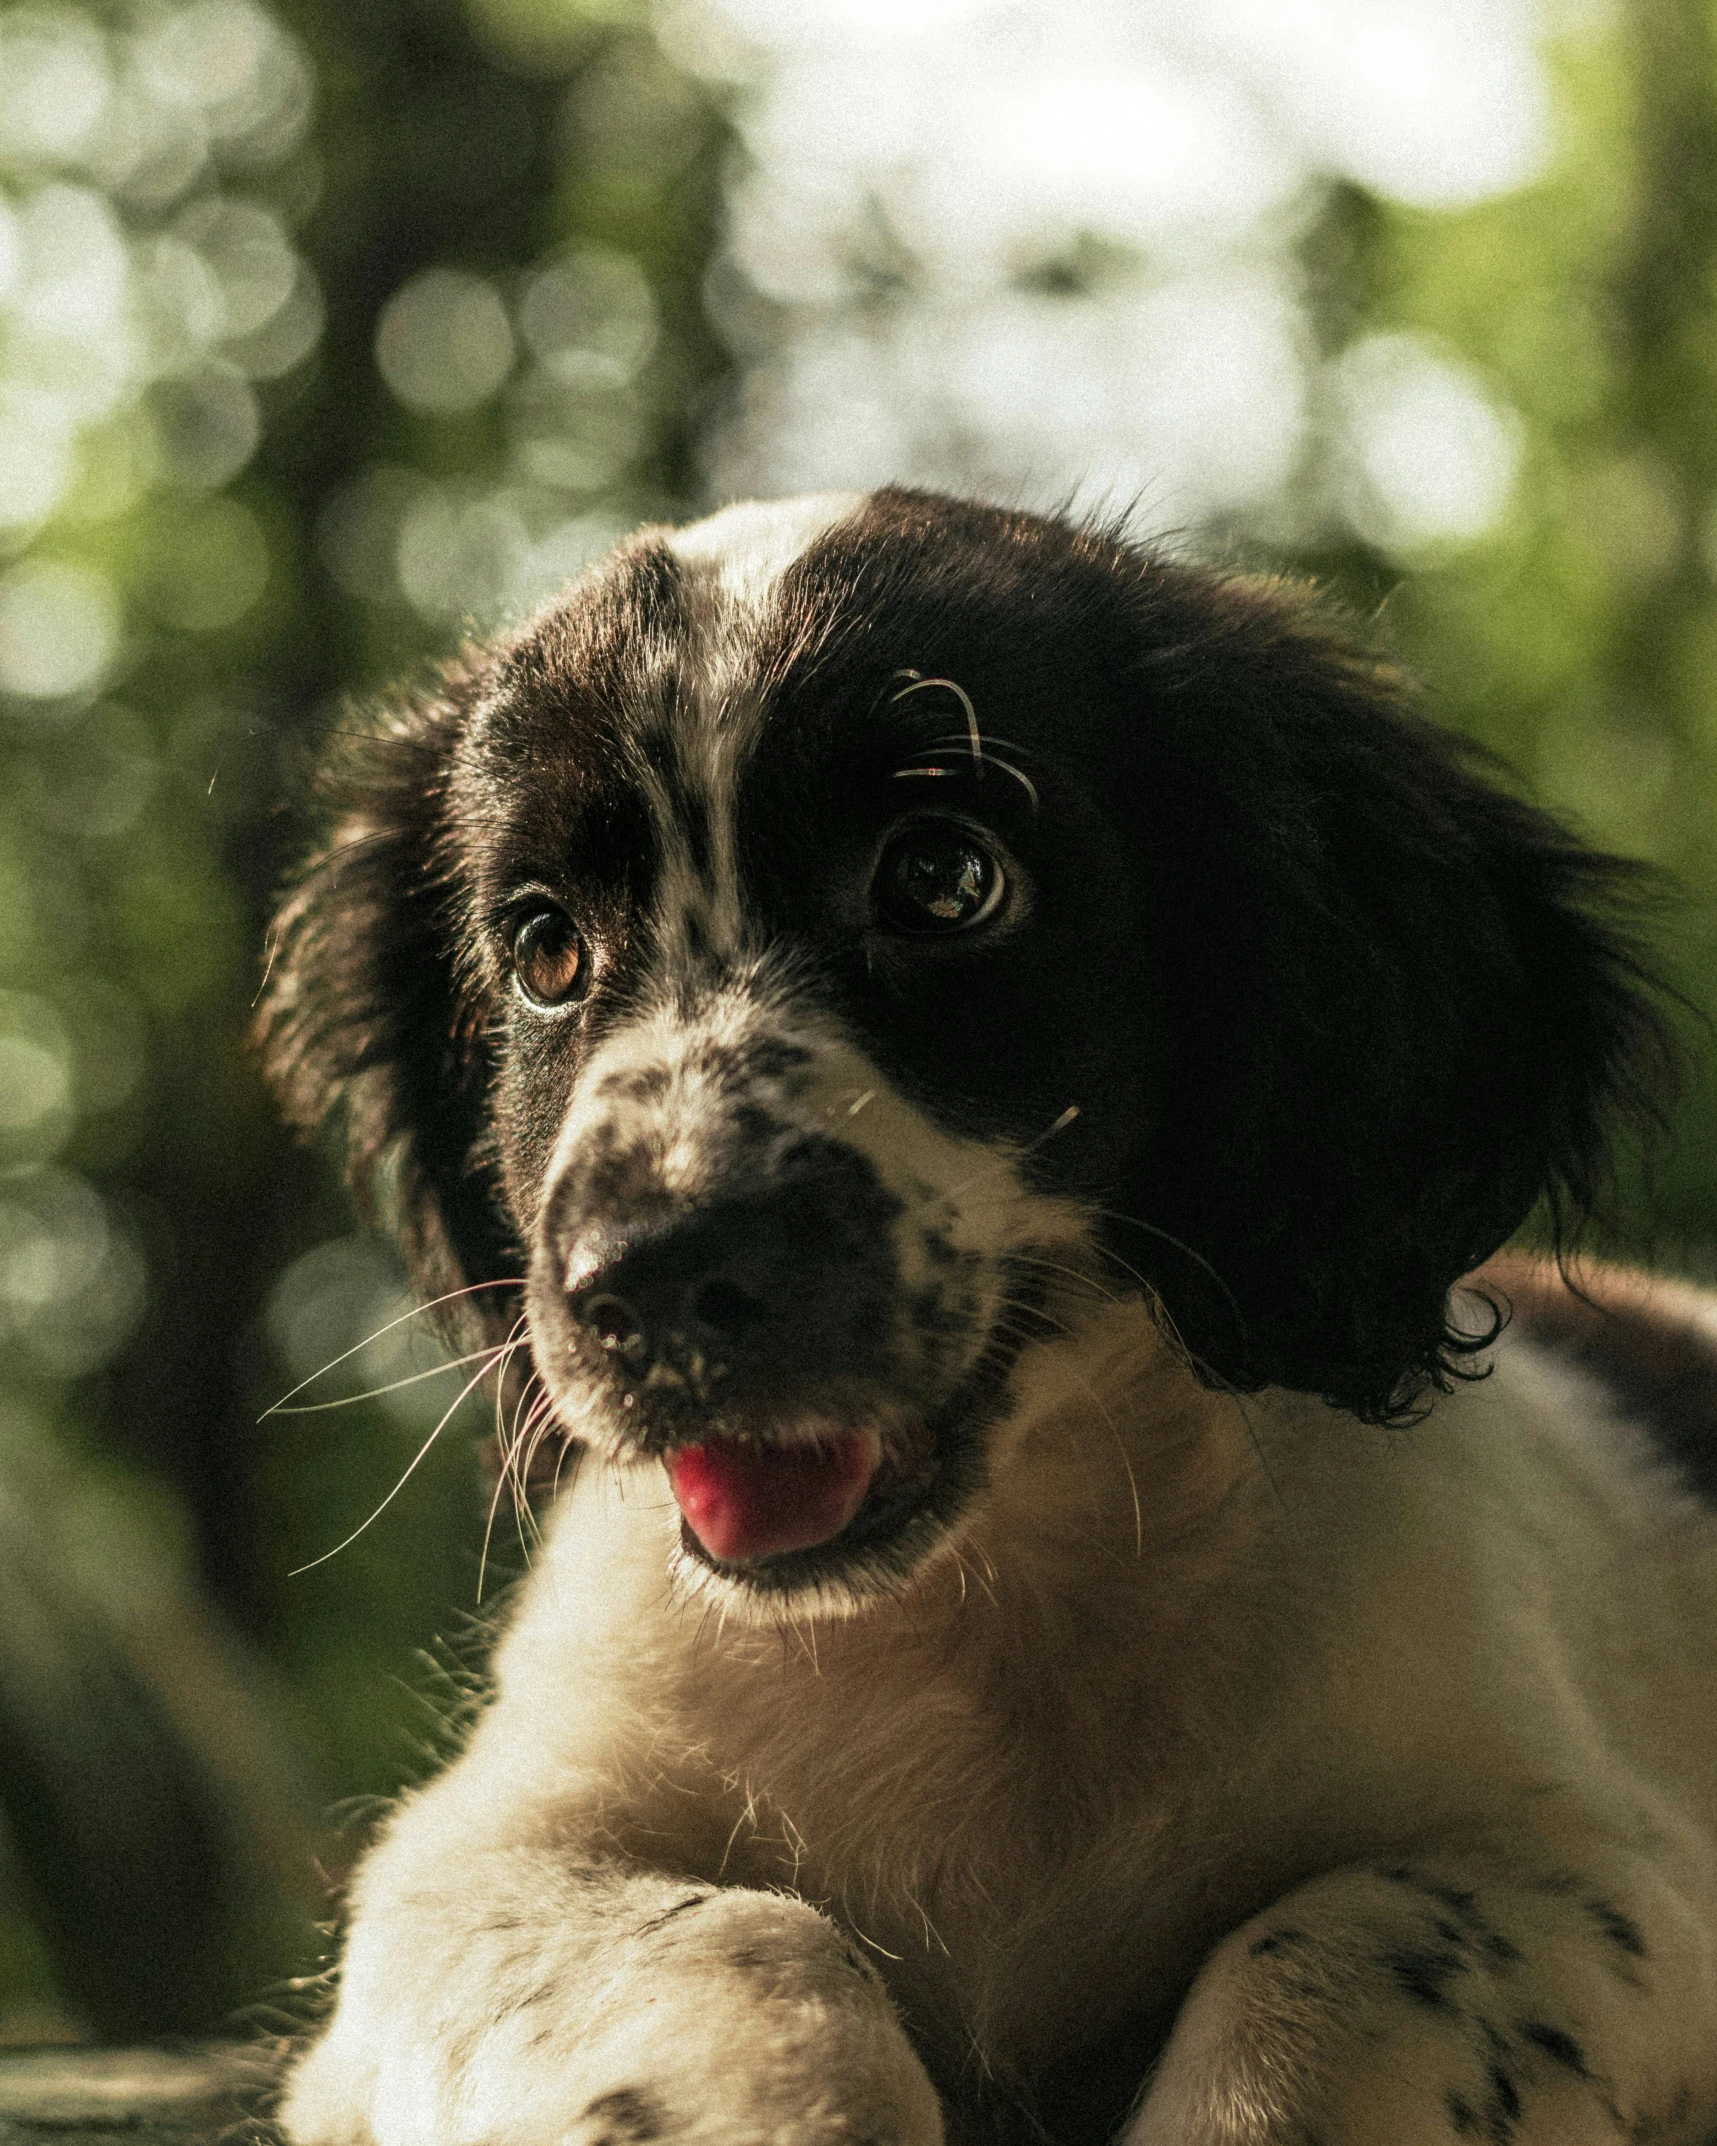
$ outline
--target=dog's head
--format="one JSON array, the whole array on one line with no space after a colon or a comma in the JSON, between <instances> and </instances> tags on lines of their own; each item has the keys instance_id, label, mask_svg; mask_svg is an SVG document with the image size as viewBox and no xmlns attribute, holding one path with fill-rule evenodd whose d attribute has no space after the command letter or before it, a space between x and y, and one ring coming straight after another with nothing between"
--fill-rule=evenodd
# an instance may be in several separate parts
<instances>
[{"instance_id":1,"label":"dog's head","mask_svg":"<svg viewBox=\"0 0 1717 2146\"><path fill-rule=\"evenodd\" d=\"M389 1169L418 1285L431 1296L476 1282L504 1328L523 1311L535 1367L565 1431L612 1457L664 1460L685 1517L684 1557L745 1591L889 1583L943 1538L980 1484L1021 1352L1051 1345L1071 1287L1146 1297L1202 1376L1246 1390L1278 1383L1384 1418L1459 1366L1446 1293L1546 1196L1578 1212L1601 1179L1605 1118L1645 1107L1664 1037L1618 911L1630 874L1472 772L1472 753L1413 714L1398 676L1330 631L1295 592L1186 567L1056 521L897 491L730 510L689 530L642 532L509 640L469 655L435 694L403 706L334 773L335 827L282 915L264 1022L268 1053L292 1115L309 1125L344 1098L359 1191Z\"/></svg>"}]
</instances>

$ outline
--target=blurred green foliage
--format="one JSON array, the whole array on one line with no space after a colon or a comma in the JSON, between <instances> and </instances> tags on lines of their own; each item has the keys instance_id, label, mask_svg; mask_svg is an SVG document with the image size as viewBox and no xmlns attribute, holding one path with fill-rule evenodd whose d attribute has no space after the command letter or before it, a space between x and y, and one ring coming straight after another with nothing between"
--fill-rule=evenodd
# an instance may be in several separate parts
<instances>
[{"instance_id":1,"label":"blurred green foliage","mask_svg":"<svg viewBox=\"0 0 1717 2146\"><path fill-rule=\"evenodd\" d=\"M284 1391L403 1308L387 1255L355 1239L330 1157L302 1154L278 1128L245 1045L271 896L300 844L308 744L340 719L347 693L414 669L470 622L528 601L637 519L686 511L699 407L721 365L698 309L722 128L705 95L663 62L632 8L443 0L143 3L0 10L0 200L10 287L0 311L0 713L0 1487L122 1621L165 1588L210 1600L312 1770L316 1802L394 1789L434 1736L411 1656L473 1608L485 1499L470 1419L440 1438L383 1525L298 1578L381 1502L462 1382L432 1378L383 1404L258 1419ZM377 368L378 320L435 270L478 301L477 386L403 401ZM23 1935L0 1945L0 2021L31 2032L57 2001ZM360 1358L300 1401L405 1377L422 1361ZM272 1959L231 1962L225 2005L305 1959L307 1940ZM391 568L416 535L416 606Z\"/></svg>"},{"instance_id":2,"label":"blurred green foliage","mask_svg":"<svg viewBox=\"0 0 1717 2146\"><path fill-rule=\"evenodd\" d=\"M1495 380L1521 425L1519 473L1506 511L1480 541L1400 562L1358 544L1314 553L1300 563L1328 577L1427 682L1433 713L1497 750L1535 792L1603 845L1653 861L1674 877L1653 927L1694 1009L1717 1007L1717 309L1717 67L1710 10L1686 0L1634 0L1603 37L1554 48L1562 150L1535 185L1448 216L1385 206L1350 189L1336 189L1305 246L1323 332L1337 345L1359 331L1397 327L1443 340ZM1633 1250L1709 1272L1717 1229L1717 1058L1697 1017L1684 1023L1694 1078L1648 1183L1635 1180L1622 1238Z\"/></svg>"},{"instance_id":3,"label":"blurred green foliage","mask_svg":"<svg viewBox=\"0 0 1717 2146\"><path fill-rule=\"evenodd\" d=\"M331 1155L300 1153L277 1128L245 1046L271 894L295 851L310 748L347 703L555 585L629 524L701 505L696 444L729 365L702 308L729 139L718 93L674 67L625 0L210 0L0 5L0 1497L123 1627L163 1597L211 1603L243 1679L269 1692L314 1801L391 1791L435 1736L410 1660L473 1607L486 1500L476 1456L480 1401L448 1428L377 1525L306 1572L382 1502L459 1388L453 1373L330 1413L262 1415L271 1402L405 1309L387 1256L352 1235ZM1332 187L1300 247L1315 323L1330 352L1392 327L1438 338L1497 382L1521 425L1520 474L1505 514L1482 539L1401 559L1357 536L1308 556L1429 678L1439 712L1492 744L1599 839L1669 865L1689 891L1671 926L1690 995L1710 1004L1717 961L1717 345L1717 88L1707 10L1691 0L1638 0L1559 63L1565 153L1528 189L1443 215ZM1717 1236L1717 1117L1706 1081L1685 1110L1640 1230L1697 1262ZM0 1922L0 2025L39 2024L65 2002L26 1916ZM340 1394L411 1377L430 1363L409 1324L330 1376ZM277 1918L223 1970L222 2003L309 1959Z\"/></svg>"}]
</instances>

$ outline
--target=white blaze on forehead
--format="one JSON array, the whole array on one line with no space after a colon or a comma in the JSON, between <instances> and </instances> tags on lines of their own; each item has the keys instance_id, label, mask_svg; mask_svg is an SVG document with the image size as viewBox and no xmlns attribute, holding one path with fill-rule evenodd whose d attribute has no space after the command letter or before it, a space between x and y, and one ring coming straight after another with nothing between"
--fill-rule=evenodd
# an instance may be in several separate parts
<instances>
[{"instance_id":1,"label":"white blaze on forehead","mask_svg":"<svg viewBox=\"0 0 1717 2146\"><path fill-rule=\"evenodd\" d=\"M663 861L656 915L663 952L670 962L685 942L686 926L695 919L707 943L720 952L737 953L744 940L734 821L740 771L757 735L763 711L753 683L755 642L782 576L817 540L864 503L861 493L829 493L787 501L739 503L666 536L666 547L679 566L690 637L674 717L675 744L685 780L706 802L710 837L708 871L700 874L666 788L652 778L645 784L660 827Z\"/></svg>"},{"instance_id":2,"label":"white blaze on forehead","mask_svg":"<svg viewBox=\"0 0 1717 2146\"><path fill-rule=\"evenodd\" d=\"M855 512L867 495L856 492L832 492L776 502L742 502L723 509L701 521L670 533L666 545L686 572L688 582L707 580L729 608L755 612L765 604L785 570L829 529Z\"/></svg>"}]
</instances>

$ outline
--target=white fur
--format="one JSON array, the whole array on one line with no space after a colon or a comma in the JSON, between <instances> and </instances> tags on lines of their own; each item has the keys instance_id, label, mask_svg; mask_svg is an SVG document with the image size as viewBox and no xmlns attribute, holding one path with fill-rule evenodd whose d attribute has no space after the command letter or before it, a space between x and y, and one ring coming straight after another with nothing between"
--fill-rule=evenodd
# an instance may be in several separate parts
<instances>
[{"instance_id":1,"label":"white fur","mask_svg":"<svg viewBox=\"0 0 1717 2146\"><path fill-rule=\"evenodd\" d=\"M285 2114L294 2138L399 2146L578 2137L586 2105L623 2088L655 2093L672 2123L724 2140L821 2136L810 2109L898 2108L892 2139L930 2139L936 2127L905 2040L878 2027L876 1987L838 1966L837 1922L857 1935L908 2014L998 2068L1028 2062L1202 1976L1131 2135L1142 2146L1296 2139L1446 2141L1442 2094L1470 2060L1378 1978L1374 1959L1402 1905L1368 1871L1376 1857L1410 1856L1478 1896L1525 1957L1496 1975L1498 2017L1543 2019L1578 2039L1622 2115L1677 2140L1717 2120L1717 1720L1717 1527L1559 1415L1540 1410L1531 1352L1510 1346L1496 1380L1445 1399L1409 1440L1282 1394L1243 1404L1198 1390L1136 1306L1084 1310L1071 1336L1041 1352L990 1493L912 1588L851 1618L726 1627L674 1584L678 1515L658 1465L580 1470L498 1657L496 1698L459 1763L401 1812L364 1874L336 2025L297 2076ZM1649 1933L1642 1991L1533 1884L1568 1868ZM1546 2060L1523 2146L1605 2138L1593 2095ZM1313 2003L1245 1949L1264 1921L1303 1924L1326 1941L1327 1996ZM779 1973L738 1974L699 1936L711 1911L782 1919ZM689 2066L677 2010L723 2022ZM665 1899L725 1889L644 1937ZM565 1865L596 1858L606 1890L568 1886ZM783 2055L779 2039L814 2014L816 2049ZM1378 2096L1425 2075L1384 2127ZM759 2098L799 2096L791 2122L758 2113Z\"/></svg>"},{"instance_id":2,"label":"white fur","mask_svg":"<svg viewBox=\"0 0 1717 2146\"><path fill-rule=\"evenodd\" d=\"M696 659L686 673L696 686L680 705L673 735L687 777L709 802L713 855L707 879L696 872L671 804L647 769L638 771L653 808L664 850L656 910L658 941L670 956L682 949L687 920L695 917L712 949L729 956L741 952L745 935L734 843L734 816L739 774L758 732L762 709L745 661L755 629L784 573L806 548L860 504L863 494L831 493L782 502L735 504L696 524L666 533L666 543L682 569L682 593L694 620Z\"/></svg>"}]
</instances>

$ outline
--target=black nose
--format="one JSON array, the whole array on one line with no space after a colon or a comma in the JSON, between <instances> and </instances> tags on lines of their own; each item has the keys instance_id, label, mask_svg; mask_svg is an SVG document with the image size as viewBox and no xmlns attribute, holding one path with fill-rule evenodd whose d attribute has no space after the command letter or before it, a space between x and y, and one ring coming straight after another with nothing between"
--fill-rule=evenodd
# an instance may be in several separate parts
<instances>
[{"instance_id":1,"label":"black nose","mask_svg":"<svg viewBox=\"0 0 1717 2146\"><path fill-rule=\"evenodd\" d=\"M700 1272L704 1260L744 1257L743 1234L730 1215L712 1219L713 1231L675 1231L617 1251L594 1276L568 1292L573 1316L599 1346L630 1370L646 1371L661 1349L730 1343L766 1315L766 1305L743 1284L724 1271ZM700 1242L711 1235L721 1241Z\"/></svg>"},{"instance_id":2,"label":"black nose","mask_svg":"<svg viewBox=\"0 0 1717 2146\"><path fill-rule=\"evenodd\" d=\"M875 1368L892 1344L895 1324L896 1264L890 1228L898 1208L865 1158L835 1142L817 1142L789 1170L764 1187L629 1223L625 1216L567 1217L563 1238L568 1308L582 1335L614 1374L631 1385L664 1372L702 1391L716 1384L771 1376L856 1375Z\"/></svg>"}]
</instances>

